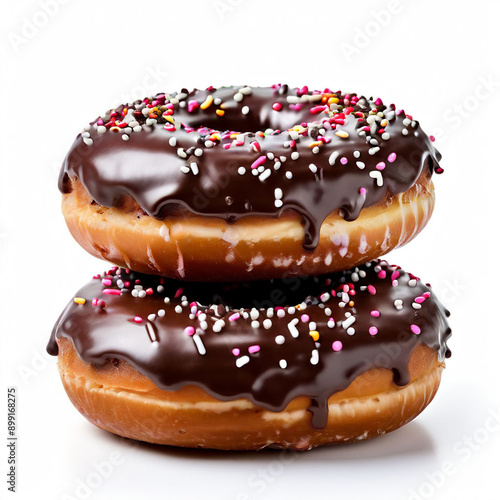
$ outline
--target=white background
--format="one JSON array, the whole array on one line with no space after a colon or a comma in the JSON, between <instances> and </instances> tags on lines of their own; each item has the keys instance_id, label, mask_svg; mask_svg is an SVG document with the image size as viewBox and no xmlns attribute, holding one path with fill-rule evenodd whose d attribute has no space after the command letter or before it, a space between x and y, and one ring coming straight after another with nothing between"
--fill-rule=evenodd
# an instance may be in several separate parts
<instances>
[{"instance_id":1,"label":"white background","mask_svg":"<svg viewBox=\"0 0 500 500\"><path fill-rule=\"evenodd\" d=\"M497 387L499 346L498 211L500 168L498 161L498 111L500 107L499 28L500 6L498 1L379 0L314 2L258 0L147 1L48 0L45 15L42 1L2 2L0 47L2 52L1 171L1 271L2 411L0 436L4 436L6 387L14 384L18 389L19 473L17 499L260 498L439 499L498 498L498 462L500 438L500 392ZM390 435L367 443L325 448L302 454L273 452L229 453L159 448L122 440L93 427L72 407L61 386L55 360L43 352L55 319L76 290L106 265L86 254L71 238L60 213L60 195L56 186L58 169L69 146L84 124L116 103L159 91L171 91L186 87L236 84L267 85L279 82L317 88L329 87L379 96L416 116L426 131L437 136L445 174L436 178L437 205L432 221L413 243L392 253L388 259L430 281L452 313L453 336L450 343L453 353L435 401L416 421ZM2 443L0 498L10 498L5 481L7 450ZM115 459L111 473L98 476L94 465Z\"/></svg>"}]
</instances>

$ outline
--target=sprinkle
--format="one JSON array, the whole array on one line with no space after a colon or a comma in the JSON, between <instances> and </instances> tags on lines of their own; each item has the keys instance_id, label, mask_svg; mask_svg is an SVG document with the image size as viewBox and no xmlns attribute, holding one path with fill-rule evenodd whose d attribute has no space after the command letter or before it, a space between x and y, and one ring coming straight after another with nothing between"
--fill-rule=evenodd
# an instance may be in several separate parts
<instances>
[{"instance_id":1,"label":"sprinkle","mask_svg":"<svg viewBox=\"0 0 500 500\"><path fill-rule=\"evenodd\" d=\"M112 285L112 280L108 278L104 279L101 280L103 281L101 281L103 285L108 286Z\"/></svg>"},{"instance_id":2,"label":"sprinkle","mask_svg":"<svg viewBox=\"0 0 500 500\"><path fill-rule=\"evenodd\" d=\"M103 294L110 295L120 295L121 293L121 291L116 289L103 289L102 292Z\"/></svg>"},{"instance_id":3,"label":"sprinkle","mask_svg":"<svg viewBox=\"0 0 500 500\"><path fill-rule=\"evenodd\" d=\"M142 323L143 319L141 318L143 317L137 316L134 317L134 322L138 323Z\"/></svg>"},{"instance_id":4,"label":"sprinkle","mask_svg":"<svg viewBox=\"0 0 500 500\"><path fill-rule=\"evenodd\" d=\"M217 115L221 117L225 114L225 111L221 109L217 109L216 112Z\"/></svg>"},{"instance_id":5,"label":"sprinkle","mask_svg":"<svg viewBox=\"0 0 500 500\"><path fill-rule=\"evenodd\" d=\"M342 322L342 326L344 329L348 329L356 320L355 316L349 316L347 319Z\"/></svg>"},{"instance_id":6,"label":"sprinkle","mask_svg":"<svg viewBox=\"0 0 500 500\"><path fill-rule=\"evenodd\" d=\"M332 343L332 347L333 351L338 352L342 350L343 346L343 345L341 341L335 341Z\"/></svg>"},{"instance_id":7,"label":"sprinkle","mask_svg":"<svg viewBox=\"0 0 500 500\"><path fill-rule=\"evenodd\" d=\"M376 165L376 169L381 171L385 169L386 165L385 162L380 162Z\"/></svg>"},{"instance_id":8,"label":"sprinkle","mask_svg":"<svg viewBox=\"0 0 500 500\"><path fill-rule=\"evenodd\" d=\"M300 154L298 152L294 151L293 153L292 151L291 158L293 160L297 160L300 156Z\"/></svg>"},{"instance_id":9,"label":"sprinkle","mask_svg":"<svg viewBox=\"0 0 500 500\"><path fill-rule=\"evenodd\" d=\"M246 171L245 167L241 166L238 169L238 174L240 175L244 175Z\"/></svg>"},{"instance_id":10,"label":"sprinkle","mask_svg":"<svg viewBox=\"0 0 500 500\"><path fill-rule=\"evenodd\" d=\"M349 136L349 134L345 131L341 130L337 130L339 131L335 132L335 135L342 138L348 138Z\"/></svg>"},{"instance_id":11,"label":"sprinkle","mask_svg":"<svg viewBox=\"0 0 500 500\"><path fill-rule=\"evenodd\" d=\"M363 169L365 168L365 163L361 162L362 161L357 161L356 164L357 167L362 170Z\"/></svg>"},{"instance_id":12,"label":"sprinkle","mask_svg":"<svg viewBox=\"0 0 500 500\"><path fill-rule=\"evenodd\" d=\"M373 285L369 285L367 286L367 290L371 295L375 295L376 293L376 289Z\"/></svg>"},{"instance_id":13,"label":"sprinkle","mask_svg":"<svg viewBox=\"0 0 500 500\"><path fill-rule=\"evenodd\" d=\"M270 329L272 326L272 321L269 319L265 319L263 322L263 327L266 329Z\"/></svg>"},{"instance_id":14,"label":"sprinkle","mask_svg":"<svg viewBox=\"0 0 500 500\"><path fill-rule=\"evenodd\" d=\"M266 155L263 155L261 156L251 164L251 169L254 169L259 167L265 163L267 159Z\"/></svg>"},{"instance_id":15,"label":"sprinkle","mask_svg":"<svg viewBox=\"0 0 500 500\"><path fill-rule=\"evenodd\" d=\"M158 318L159 317L164 317L165 315L165 310L161 309L157 311Z\"/></svg>"},{"instance_id":16,"label":"sprinkle","mask_svg":"<svg viewBox=\"0 0 500 500\"><path fill-rule=\"evenodd\" d=\"M80 297L76 297L73 299L76 304L82 305L86 303L86 299Z\"/></svg>"},{"instance_id":17,"label":"sprinkle","mask_svg":"<svg viewBox=\"0 0 500 500\"><path fill-rule=\"evenodd\" d=\"M235 356L239 356L240 354L240 349L238 348L233 348L232 350L232 354Z\"/></svg>"},{"instance_id":18,"label":"sprinkle","mask_svg":"<svg viewBox=\"0 0 500 500\"><path fill-rule=\"evenodd\" d=\"M314 341L318 341L319 339L319 332L315 330L313 330L309 332L309 334Z\"/></svg>"},{"instance_id":19,"label":"sprinkle","mask_svg":"<svg viewBox=\"0 0 500 500\"><path fill-rule=\"evenodd\" d=\"M388 161L389 163L393 163L396 159L397 158L397 154L394 152L392 152L388 157Z\"/></svg>"},{"instance_id":20,"label":"sprinkle","mask_svg":"<svg viewBox=\"0 0 500 500\"><path fill-rule=\"evenodd\" d=\"M236 366L239 368L247 364L250 360L249 356L245 356L247 355L241 357L236 360Z\"/></svg>"},{"instance_id":21,"label":"sprinkle","mask_svg":"<svg viewBox=\"0 0 500 500\"><path fill-rule=\"evenodd\" d=\"M275 337L275 340L276 344L280 345L284 344L285 340L285 337L283 335L279 335Z\"/></svg>"},{"instance_id":22,"label":"sprinkle","mask_svg":"<svg viewBox=\"0 0 500 500\"><path fill-rule=\"evenodd\" d=\"M249 353L252 354L256 353L260 351L260 346L258 345L253 345L249 347L248 350Z\"/></svg>"},{"instance_id":23,"label":"sprinkle","mask_svg":"<svg viewBox=\"0 0 500 500\"><path fill-rule=\"evenodd\" d=\"M151 314L149 314L147 318L150 322L152 322L156 319L156 315L153 313Z\"/></svg>"},{"instance_id":24,"label":"sprinkle","mask_svg":"<svg viewBox=\"0 0 500 500\"><path fill-rule=\"evenodd\" d=\"M200 106L201 109L204 110L211 106L211 105L213 102L213 96L209 94L206 98L205 100Z\"/></svg>"},{"instance_id":25,"label":"sprinkle","mask_svg":"<svg viewBox=\"0 0 500 500\"><path fill-rule=\"evenodd\" d=\"M300 320L301 318L301 321L305 323L309 322L310 318L307 314L302 314Z\"/></svg>"},{"instance_id":26,"label":"sprinkle","mask_svg":"<svg viewBox=\"0 0 500 500\"><path fill-rule=\"evenodd\" d=\"M269 168L265 170L259 175L259 180L262 181L266 180L270 176L272 172Z\"/></svg>"},{"instance_id":27,"label":"sprinkle","mask_svg":"<svg viewBox=\"0 0 500 500\"><path fill-rule=\"evenodd\" d=\"M244 95L240 92L237 92L233 97L233 98L236 102L240 102L244 99Z\"/></svg>"},{"instance_id":28,"label":"sprinkle","mask_svg":"<svg viewBox=\"0 0 500 500\"><path fill-rule=\"evenodd\" d=\"M372 170L369 174L370 177L376 180L376 184L380 187L383 186L383 178L381 172L377 170L373 171Z\"/></svg>"},{"instance_id":29,"label":"sprinkle","mask_svg":"<svg viewBox=\"0 0 500 500\"><path fill-rule=\"evenodd\" d=\"M244 106L241 111L243 115L247 115L249 113L250 109L248 106Z\"/></svg>"},{"instance_id":30,"label":"sprinkle","mask_svg":"<svg viewBox=\"0 0 500 500\"><path fill-rule=\"evenodd\" d=\"M295 318L287 325L290 333L292 336L292 337L296 338L299 336L299 332L296 326L299 322L299 318Z\"/></svg>"},{"instance_id":31,"label":"sprinkle","mask_svg":"<svg viewBox=\"0 0 500 500\"><path fill-rule=\"evenodd\" d=\"M319 360L319 353L317 349L314 349L311 354L310 362L313 366L314 365L318 364Z\"/></svg>"},{"instance_id":32,"label":"sprinkle","mask_svg":"<svg viewBox=\"0 0 500 500\"><path fill-rule=\"evenodd\" d=\"M180 288L178 288L174 296L174 298L178 298L183 292L184 291L182 287Z\"/></svg>"},{"instance_id":33,"label":"sprinkle","mask_svg":"<svg viewBox=\"0 0 500 500\"><path fill-rule=\"evenodd\" d=\"M378 333L378 329L374 326L371 326L369 329L369 334L373 336L377 334Z\"/></svg>"},{"instance_id":34,"label":"sprinkle","mask_svg":"<svg viewBox=\"0 0 500 500\"><path fill-rule=\"evenodd\" d=\"M206 354L206 349L202 341L201 337L197 334L196 334L192 337L195 344L200 355L202 355Z\"/></svg>"},{"instance_id":35,"label":"sprinkle","mask_svg":"<svg viewBox=\"0 0 500 500\"><path fill-rule=\"evenodd\" d=\"M372 317L376 317L376 318L380 317L380 311L376 310L372 310L370 314L371 314Z\"/></svg>"},{"instance_id":36,"label":"sprinkle","mask_svg":"<svg viewBox=\"0 0 500 500\"><path fill-rule=\"evenodd\" d=\"M334 165L335 162L337 157L338 157L338 152L334 151L330 156L328 161L330 165Z\"/></svg>"},{"instance_id":37,"label":"sprinkle","mask_svg":"<svg viewBox=\"0 0 500 500\"><path fill-rule=\"evenodd\" d=\"M394 302L394 307L398 310L402 310L403 308L403 301L400 299L396 299Z\"/></svg>"},{"instance_id":38,"label":"sprinkle","mask_svg":"<svg viewBox=\"0 0 500 500\"><path fill-rule=\"evenodd\" d=\"M411 331L415 334L417 334L417 335L421 333L421 330L417 325L413 324L410 327Z\"/></svg>"},{"instance_id":39,"label":"sprinkle","mask_svg":"<svg viewBox=\"0 0 500 500\"><path fill-rule=\"evenodd\" d=\"M198 101L194 100L190 100L188 103L188 112L190 112L190 113L198 109L199 105Z\"/></svg>"},{"instance_id":40,"label":"sprinkle","mask_svg":"<svg viewBox=\"0 0 500 500\"><path fill-rule=\"evenodd\" d=\"M309 166L309 168L312 173L316 173L317 171L318 170L316 165L311 163Z\"/></svg>"},{"instance_id":41,"label":"sprinkle","mask_svg":"<svg viewBox=\"0 0 500 500\"><path fill-rule=\"evenodd\" d=\"M281 359L279 362L279 364L280 368L285 369L287 368L287 361L285 359Z\"/></svg>"},{"instance_id":42,"label":"sprinkle","mask_svg":"<svg viewBox=\"0 0 500 500\"><path fill-rule=\"evenodd\" d=\"M190 326L189 326L185 328L184 333L189 336L190 336L194 335L195 331L194 327Z\"/></svg>"},{"instance_id":43,"label":"sprinkle","mask_svg":"<svg viewBox=\"0 0 500 500\"><path fill-rule=\"evenodd\" d=\"M348 163L348 159L346 157L342 157L340 160L340 162L342 165L346 165Z\"/></svg>"},{"instance_id":44,"label":"sprinkle","mask_svg":"<svg viewBox=\"0 0 500 500\"><path fill-rule=\"evenodd\" d=\"M276 111L280 111L282 108L282 104L278 102L277 102L272 105L272 109Z\"/></svg>"}]
</instances>

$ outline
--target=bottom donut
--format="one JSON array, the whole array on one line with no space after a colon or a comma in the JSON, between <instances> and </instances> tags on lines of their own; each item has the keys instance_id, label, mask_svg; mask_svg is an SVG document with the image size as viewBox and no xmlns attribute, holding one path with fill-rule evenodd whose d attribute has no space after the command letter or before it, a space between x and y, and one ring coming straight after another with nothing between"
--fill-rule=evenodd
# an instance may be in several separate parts
<instances>
[{"instance_id":1,"label":"bottom donut","mask_svg":"<svg viewBox=\"0 0 500 500\"><path fill-rule=\"evenodd\" d=\"M184 283L116 268L96 277L76 294L55 325L48 351L58 355L61 380L72 403L90 422L103 429L125 437L158 444L230 450L251 450L269 447L306 450L319 445L367 439L392 431L411 421L431 402L438 388L445 358L451 354L445 342L450 334L446 312L427 285L414 276L381 260L347 271L320 277L233 284Z\"/></svg>"}]
</instances>

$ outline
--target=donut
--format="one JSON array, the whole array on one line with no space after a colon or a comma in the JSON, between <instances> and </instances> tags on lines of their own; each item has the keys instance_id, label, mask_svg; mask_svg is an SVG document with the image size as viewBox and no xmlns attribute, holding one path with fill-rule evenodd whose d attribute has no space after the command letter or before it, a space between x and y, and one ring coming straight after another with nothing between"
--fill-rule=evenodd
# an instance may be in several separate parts
<instances>
[{"instance_id":1,"label":"donut","mask_svg":"<svg viewBox=\"0 0 500 500\"><path fill-rule=\"evenodd\" d=\"M380 100L327 89L320 91L276 85L269 87L228 87L166 93L116 107L93 121L77 137L62 166L59 182L64 217L73 236L87 251L118 266L187 281L242 281L322 274L344 270L374 259L413 239L426 224L434 208L433 172L441 173L440 154L412 116Z\"/></svg>"},{"instance_id":2,"label":"donut","mask_svg":"<svg viewBox=\"0 0 500 500\"><path fill-rule=\"evenodd\" d=\"M230 450L252 450L269 447L305 450L325 444L367 439L393 431L415 418L432 400L438 388L445 359L451 355L446 343L451 333L447 320L449 314L429 287L416 276L379 259L345 271L313 277L231 283L184 282L116 267L95 277L74 296L54 326L47 352L58 357L58 367L64 387L73 404L89 421L100 428L125 437L157 444Z\"/></svg>"}]
</instances>

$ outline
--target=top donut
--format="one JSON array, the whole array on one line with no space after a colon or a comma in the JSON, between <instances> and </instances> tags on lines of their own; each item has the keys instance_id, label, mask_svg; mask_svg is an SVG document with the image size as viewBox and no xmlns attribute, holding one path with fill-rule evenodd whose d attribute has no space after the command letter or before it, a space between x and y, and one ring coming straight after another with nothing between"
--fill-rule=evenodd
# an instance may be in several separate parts
<instances>
[{"instance_id":1,"label":"top donut","mask_svg":"<svg viewBox=\"0 0 500 500\"><path fill-rule=\"evenodd\" d=\"M434 198L431 174L442 171L438 164L440 155L414 118L392 104L387 106L380 100L327 89L320 91L276 85L269 87L223 87L163 94L120 106L98 117L77 137L62 166L59 185L64 194L63 211L72 235L90 252L123 267L182 279L209 280L256 279L321 273L346 269L377 257L415 237L432 213Z\"/></svg>"}]
</instances>

